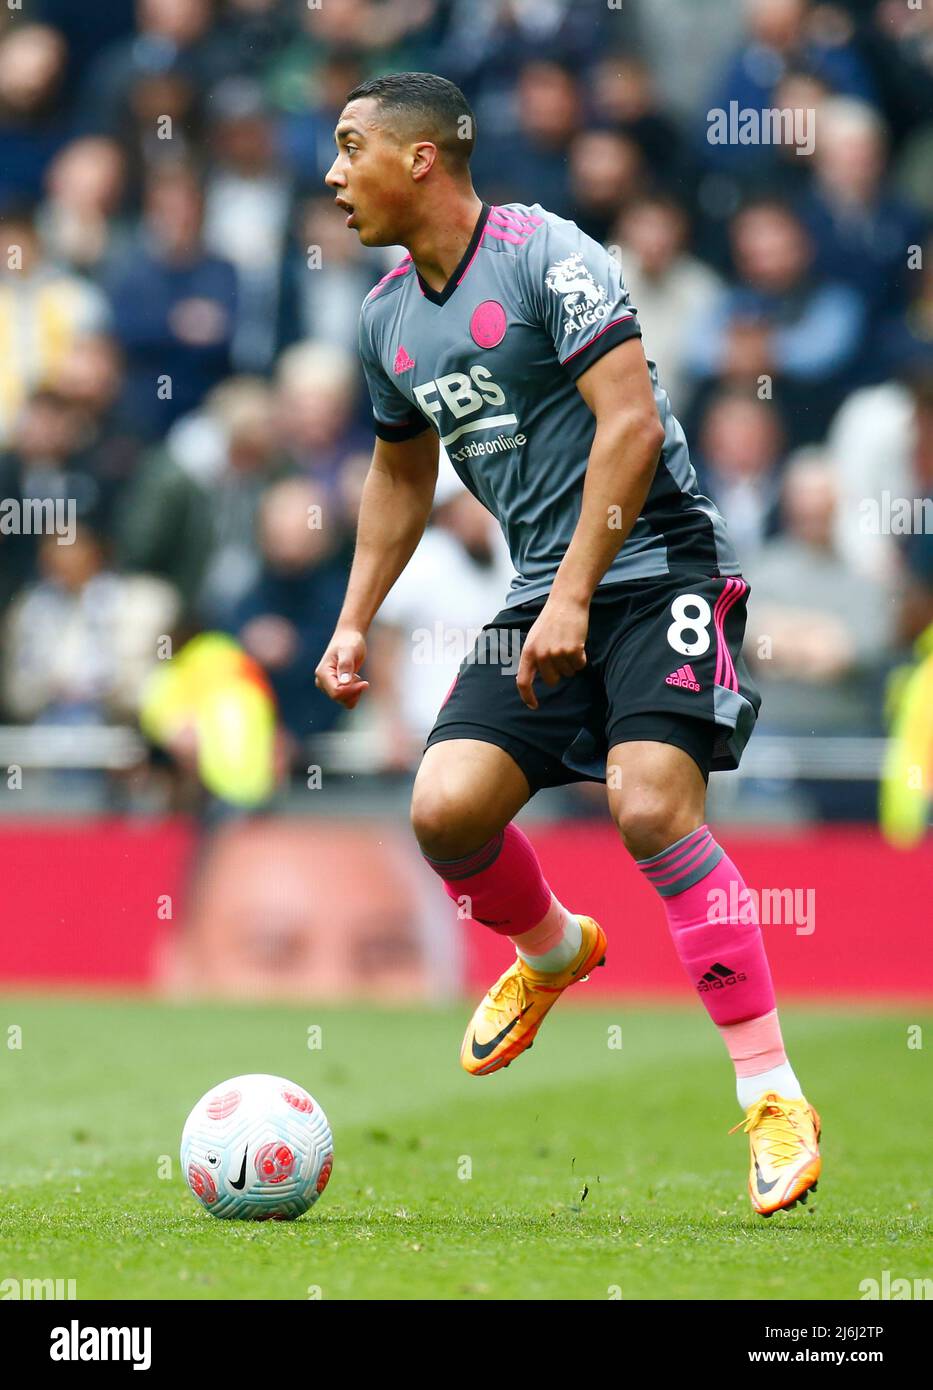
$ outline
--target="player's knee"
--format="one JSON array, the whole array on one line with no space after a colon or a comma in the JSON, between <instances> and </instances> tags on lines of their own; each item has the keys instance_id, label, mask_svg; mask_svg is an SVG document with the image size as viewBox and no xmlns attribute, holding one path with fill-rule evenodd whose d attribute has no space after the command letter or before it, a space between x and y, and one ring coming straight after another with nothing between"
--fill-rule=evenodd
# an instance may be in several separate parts
<instances>
[{"instance_id":1,"label":"player's knee","mask_svg":"<svg viewBox=\"0 0 933 1390\"><path fill-rule=\"evenodd\" d=\"M688 831L680 828L680 823L683 818L681 806L669 789L663 786L647 787L641 785L635 794L615 796L612 807L613 818L627 850L635 859L645 859L661 852Z\"/></svg>"},{"instance_id":2,"label":"player's knee","mask_svg":"<svg viewBox=\"0 0 933 1390\"><path fill-rule=\"evenodd\" d=\"M472 840L476 832L470 812L470 800L454 783L427 785L420 785L416 782L412 798L410 816L412 828L422 852L432 858L453 859L478 847Z\"/></svg>"}]
</instances>

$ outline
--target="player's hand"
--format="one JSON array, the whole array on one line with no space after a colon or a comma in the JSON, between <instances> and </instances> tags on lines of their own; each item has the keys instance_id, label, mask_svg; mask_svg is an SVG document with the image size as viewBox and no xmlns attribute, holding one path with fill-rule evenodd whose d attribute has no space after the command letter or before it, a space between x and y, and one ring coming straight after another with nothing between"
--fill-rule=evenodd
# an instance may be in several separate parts
<instances>
[{"instance_id":1,"label":"player's hand","mask_svg":"<svg viewBox=\"0 0 933 1390\"><path fill-rule=\"evenodd\" d=\"M366 643L362 631L348 628L337 628L315 672L315 685L332 699L349 709L354 708L362 694L369 688L369 683L358 676L358 672L366 656Z\"/></svg>"},{"instance_id":2,"label":"player's hand","mask_svg":"<svg viewBox=\"0 0 933 1390\"><path fill-rule=\"evenodd\" d=\"M538 709L538 702L533 689L534 677L539 674L547 685L554 686L563 678L571 675L585 667L587 661L585 649L589 618L589 605L550 597L530 630L523 646L516 682L522 700L530 709Z\"/></svg>"}]
</instances>

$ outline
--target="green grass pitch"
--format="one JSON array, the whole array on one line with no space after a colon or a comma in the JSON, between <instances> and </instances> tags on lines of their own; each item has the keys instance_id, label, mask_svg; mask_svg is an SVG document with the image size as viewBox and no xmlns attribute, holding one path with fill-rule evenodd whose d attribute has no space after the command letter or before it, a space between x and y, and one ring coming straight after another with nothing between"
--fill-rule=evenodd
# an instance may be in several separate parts
<instances>
[{"instance_id":1,"label":"green grass pitch","mask_svg":"<svg viewBox=\"0 0 933 1390\"><path fill-rule=\"evenodd\" d=\"M751 1213L746 1194L747 1139L726 1130L739 1119L726 1052L702 1011L563 1004L545 1025L532 1052L492 1078L469 1078L458 1069L458 1048L470 1006L417 1010L180 1006L133 1001L9 997L0 1002L0 1279L75 1279L78 1298L493 1299L859 1299L862 1279L933 1276L928 1210L933 1146L929 1047L908 1046L919 1013L786 1009L783 1029L795 1064L824 1120L824 1179L809 1206L765 1221ZM178 1141L187 1110L211 1085L248 1070L284 1074L311 1089L327 1111L335 1134L335 1174L318 1205L297 1223L218 1222L194 1203L179 1176ZM322 1048L308 1050L308 1028L322 1028ZM609 1046L612 1026L621 1027L621 1048Z\"/></svg>"}]
</instances>

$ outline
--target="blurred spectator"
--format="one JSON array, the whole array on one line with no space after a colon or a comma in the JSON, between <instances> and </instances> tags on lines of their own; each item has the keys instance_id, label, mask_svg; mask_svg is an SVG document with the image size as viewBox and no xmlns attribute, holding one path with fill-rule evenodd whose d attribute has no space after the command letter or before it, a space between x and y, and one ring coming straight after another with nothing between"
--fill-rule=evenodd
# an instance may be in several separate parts
<instances>
[{"instance_id":1,"label":"blurred spectator","mask_svg":"<svg viewBox=\"0 0 933 1390\"><path fill-rule=\"evenodd\" d=\"M105 335L77 338L59 364L51 380L55 393L70 405L77 414L78 432L75 464L82 472L93 498L85 512L107 536L111 534L115 520L115 510L124 490L135 475L140 455L141 441L133 423L121 408L123 377L122 356L114 339Z\"/></svg>"},{"instance_id":2,"label":"blurred spectator","mask_svg":"<svg viewBox=\"0 0 933 1390\"><path fill-rule=\"evenodd\" d=\"M914 431L911 465L910 495L912 526L900 539L905 580L905 589L900 636L905 643L913 642L933 621L933 375L929 374L913 381L911 385Z\"/></svg>"},{"instance_id":3,"label":"blurred spectator","mask_svg":"<svg viewBox=\"0 0 933 1390\"><path fill-rule=\"evenodd\" d=\"M492 203L537 202L561 216L572 216L573 207L567 164L571 142L583 123L581 91L576 73L556 61L532 61L520 68L514 96L514 111L510 133L503 140L481 136L471 163L475 185L480 196Z\"/></svg>"},{"instance_id":4,"label":"blurred spectator","mask_svg":"<svg viewBox=\"0 0 933 1390\"><path fill-rule=\"evenodd\" d=\"M0 597L5 605L23 585L34 578L39 538L33 525L16 524L16 516L25 517L27 507L36 504L68 509L76 516L75 492L80 490L80 482L68 473L77 443L78 417L62 397L48 390L33 392L18 414L15 428L7 449L0 453L0 497L11 507L10 520L0 526Z\"/></svg>"},{"instance_id":5,"label":"blurred spectator","mask_svg":"<svg viewBox=\"0 0 933 1390\"><path fill-rule=\"evenodd\" d=\"M643 326L647 354L658 366L661 380L677 412L685 412L692 391L684 370L685 324L699 324L711 315L713 303L722 298L723 283L713 270L688 252L688 222L683 206L665 197L645 197L633 202L621 216L612 232L613 242L618 237L622 274Z\"/></svg>"},{"instance_id":6,"label":"blurred spectator","mask_svg":"<svg viewBox=\"0 0 933 1390\"><path fill-rule=\"evenodd\" d=\"M264 494L259 507L259 546L262 564L256 578L223 618L223 625L267 671L277 699L282 722L297 743L328 730L340 719L342 708L315 687L314 670L334 630L346 588L347 571L340 554L340 536L326 525L319 492L308 481L292 478L271 486Z\"/></svg>"},{"instance_id":7,"label":"blurred spectator","mask_svg":"<svg viewBox=\"0 0 933 1390\"><path fill-rule=\"evenodd\" d=\"M902 0L862 0L862 7L869 11L862 39L863 50L870 58L881 96L881 103L898 143L907 136L905 155L910 165L911 132L917 131L918 141L931 132L929 95L933 76L933 15L928 4L904 4ZM925 170L917 163L918 191L925 192L929 210L933 211L928 162Z\"/></svg>"},{"instance_id":8,"label":"blurred spectator","mask_svg":"<svg viewBox=\"0 0 933 1390\"><path fill-rule=\"evenodd\" d=\"M376 71L415 70L419 64L408 61L408 46L422 26L431 21L437 0L327 0L322 4L296 6L296 15L299 31L293 41L276 54L267 74L270 95L275 104L286 110L297 111L310 102L316 105L322 84L321 71L334 54L355 56L364 68L363 76L374 76Z\"/></svg>"},{"instance_id":9,"label":"blurred spectator","mask_svg":"<svg viewBox=\"0 0 933 1390\"><path fill-rule=\"evenodd\" d=\"M106 5L76 5L73 0L42 0L38 7L44 22L56 28L64 38L68 51L68 62L66 98L68 105L72 105L88 68L110 44L125 38L132 33L135 19L135 0L108 0Z\"/></svg>"},{"instance_id":10,"label":"blurred spectator","mask_svg":"<svg viewBox=\"0 0 933 1390\"><path fill-rule=\"evenodd\" d=\"M448 0L449 19L444 36L436 51L435 70L457 82L471 102L484 137L495 142L514 133L513 89L516 69L525 62L540 61L551 62L557 54L570 72L582 72L602 48L604 35L611 31L618 16L611 13L603 0L549 0L545 3L518 3L514 0L488 0L478 5L475 0Z\"/></svg>"},{"instance_id":11,"label":"blurred spectator","mask_svg":"<svg viewBox=\"0 0 933 1390\"><path fill-rule=\"evenodd\" d=\"M282 287L279 297L280 311L279 342L286 346L304 338L332 344L348 354L356 355L359 329L356 314L347 314L347 305L359 305L383 271L378 252L362 246L357 237L347 237L344 214L327 194L309 199L297 207L292 233L284 259Z\"/></svg>"},{"instance_id":12,"label":"blurred spectator","mask_svg":"<svg viewBox=\"0 0 933 1390\"><path fill-rule=\"evenodd\" d=\"M499 528L489 512L464 487L445 459L440 470L431 522L409 564L381 607L370 644L367 670L387 765L412 768L462 661L472 647L479 630L502 608L514 572ZM511 652L501 654L506 663Z\"/></svg>"},{"instance_id":13,"label":"blurred spectator","mask_svg":"<svg viewBox=\"0 0 933 1390\"><path fill-rule=\"evenodd\" d=\"M924 369L933 370L933 236L928 236L925 242L911 251L908 279L909 291L907 303L902 313L887 313L879 328L873 360L877 377L898 376Z\"/></svg>"},{"instance_id":14,"label":"blurred spectator","mask_svg":"<svg viewBox=\"0 0 933 1390\"><path fill-rule=\"evenodd\" d=\"M645 178L642 153L636 141L629 136L607 130L588 130L576 135L570 149L571 192L574 204L574 219L583 231L603 243L608 239L615 218L644 186Z\"/></svg>"},{"instance_id":15,"label":"blurred spectator","mask_svg":"<svg viewBox=\"0 0 933 1390\"><path fill-rule=\"evenodd\" d=\"M931 453L933 449L933 370L929 369L903 381L893 381L852 394L837 415L829 435L828 450L836 471L839 504L836 520L835 546L852 570L879 586L901 585L906 591L908 609L900 627L905 640L912 640L933 617L933 514Z\"/></svg>"},{"instance_id":16,"label":"blurred spectator","mask_svg":"<svg viewBox=\"0 0 933 1390\"><path fill-rule=\"evenodd\" d=\"M229 72L260 79L293 34L297 23L294 6L283 5L280 0L227 0L215 21L215 39L218 50L223 56L225 69Z\"/></svg>"},{"instance_id":17,"label":"blurred spectator","mask_svg":"<svg viewBox=\"0 0 933 1390\"><path fill-rule=\"evenodd\" d=\"M275 441L273 400L267 384L254 378L233 378L217 388L205 402L203 411L178 423L162 447L147 459L122 506L117 540L124 564L131 569L159 574L170 580L183 597L186 616L197 615L208 627L217 623L255 581L259 566L256 523L259 505L265 489L289 470Z\"/></svg>"},{"instance_id":18,"label":"blurred spectator","mask_svg":"<svg viewBox=\"0 0 933 1390\"><path fill-rule=\"evenodd\" d=\"M191 114L195 100L231 70L235 51L229 47L222 32L212 30L213 0L136 0L136 32L106 47L89 69L81 94L78 122L84 131L122 137L152 118L152 138L156 138L155 122L160 115L179 117L178 138L184 137L184 117Z\"/></svg>"},{"instance_id":19,"label":"blurred spectator","mask_svg":"<svg viewBox=\"0 0 933 1390\"><path fill-rule=\"evenodd\" d=\"M102 137L86 137L69 142L55 157L46 174L46 198L40 210L39 223L46 248L54 259L76 271L98 276L126 242L129 233L119 216L125 188L126 170L123 152L115 140Z\"/></svg>"},{"instance_id":20,"label":"blurred spectator","mask_svg":"<svg viewBox=\"0 0 933 1390\"><path fill-rule=\"evenodd\" d=\"M819 451L805 450L788 463L781 500L785 534L770 541L746 568L751 590L747 647L761 683L765 719L769 730L830 736L863 732L878 726L878 679L890 647L892 627L892 596L886 588L855 572L837 552L834 541L837 492L833 467Z\"/></svg>"},{"instance_id":21,"label":"blurred spectator","mask_svg":"<svg viewBox=\"0 0 933 1390\"><path fill-rule=\"evenodd\" d=\"M30 390L48 381L77 337L102 330L108 319L107 300L93 284L57 267L45 257L36 228L33 210L25 206L12 206L0 215L0 443L8 437L17 411Z\"/></svg>"},{"instance_id":22,"label":"blurred spectator","mask_svg":"<svg viewBox=\"0 0 933 1390\"><path fill-rule=\"evenodd\" d=\"M739 284L722 291L717 302L690 325L687 335L686 359L693 374L700 379L711 377L757 384L764 378L772 378L785 406L785 415L792 414L796 439L812 440L821 434L846 383L861 343L866 308L856 289L847 284L817 279L812 275L813 248L807 233L795 214L777 202L758 202L741 211L731 223L731 240Z\"/></svg>"},{"instance_id":23,"label":"blurred spectator","mask_svg":"<svg viewBox=\"0 0 933 1390\"><path fill-rule=\"evenodd\" d=\"M142 434L158 439L178 417L195 408L211 388L230 372L230 352L236 325L236 272L230 263L209 254L202 244L202 195L193 172L184 166L168 165L155 169L148 178L141 240L108 280L116 334L126 353L126 403Z\"/></svg>"},{"instance_id":24,"label":"blurred spectator","mask_svg":"<svg viewBox=\"0 0 933 1390\"><path fill-rule=\"evenodd\" d=\"M231 351L234 368L240 371L266 370L274 357L281 261L292 194L289 177L277 160L274 128L258 87L244 80L230 78L213 92L211 106L211 131L214 159L205 185L204 245L208 252L233 264L237 274L237 323Z\"/></svg>"},{"instance_id":25,"label":"blurred spectator","mask_svg":"<svg viewBox=\"0 0 933 1390\"><path fill-rule=\"evenodd\" d=\"M812 8L808 0L745 0L745 35L713 92L708 106L728 111L733 101L741 109L760 111L776 107L776 89L791 67L814 74L835 92L869 101L876 95L871 73L857 49L853 22L841 7L824 3ZM702 149L710 166L756 174L776 161L780 151L778 146L735 143L710 144L704 129Z\"/></svg>"},{"instance_id":26,"label":"blurred spectator","mask_svg":"<svg viewBox=\"0 0 933 1390\"><path fill-rule=\"evenodd\" d=\"M909 288L908 249L923 240L924 224L918 211L890 190L887 168L887 135L883 119L873 107L854 100L835 98L822 103L817 114L818 133L813 160L814 184L801 209L816 246L815 270L827 278L845 279L866 299L873 314L886 314L903 309Z\"/></svg>"},{"instance_id":27,"label":"blurred spectator","mask_svg":"<svg viewBox=\"0 0 933 1390\"><path fill-rule=\"evenodd\" d=\"M357 51L336 49L326 55L312 78L308 69L303 70L303 85L282 114L279 126L279 139L282 158L302 187L319 190L333 161L335 149L334 132L340 112L346 103L346 95L364 80L365 65Z\"/></svg>"},{"instance_id":28,"label":"blurred spectator","mask_svg":"<svg viewBox=\"0 0 933 1390\"><path fill-rule=\"evenodd\" d=\"M653 183L684 197L691 191L695 178L694 160L680 126L665 110L659 99L655 79L647 62L633 54L616 53L597 62L592 78L591 101L594 116L634 141L640 149Z\"/></svg>"},{"instance_id":29,"label":"blurred spectator","mask_svg":"<svg viewBox=\"0 0 933 1390\"><path fill-rule=\"evenodd\" d=\"M57 537L44 536L39 547L40 578L15 601L7 617L5 641L4 701L18 719L28 722L100 724L114 717L134 716L142 680L155 660L157 639L170 631L176 612L176 598L170 586L150 576L121 576L106 568L101 541L82 525L69 545Z\"/></svg>"},{"instance_id":30,"label":"blurred spectator","mask_svg":"<svg viewBox=\"0 0 933 1390\"><path fill-rule=\"evenodd\" d=\"M279 357L276 373L276 421L279 443L293 466L313 480L322 491L330 517L336 515L347 528L355 526L356 516L342 511L342 475L360 458L368 465L372 450L372 431L355 423L354 412L359 386L356 362L350 354L324 342L306 341L294 344Z\"/></svg>"},{"instance_id":31,"label":"blurred spectator","mask_svg":"<svg viewBox=\"0 0 933 1390\"><path fill-rule=\"evenodd\" d=\"M623 9L634 21L633 39L651 71L665 109L683 125L692 125L709 104L710 73L721 68L726 56L733 46L744 19L746 0L666 0L631 0Z\"/></svg>"},{"instance_id":32,"label":"blurred spectator","mask_svg":"<svg viewBox=\"0 0 933 1390\"><path fill-rule=\"evenodd\" d=\"M782 423L772 403L749 392L734 388L722 392L711 401L702 419L699 434L698 467L704 487L723 513L743 565L777 529L781 470L785 445Z\"/></svg>"},{"instance_id":33,"label":"blurred spectator","mask_svg":"<svg viewBox=\"0 0 933 1390\"><path fill-rule=\"evenodd\" d=\"M12 199L34 199L39 196L46 167L66 138L67 126L58 102L67 60L67 46L58 30L43 24L15 24L0 36L0 185L0 205Z\"/></svg>"}]
</instances>

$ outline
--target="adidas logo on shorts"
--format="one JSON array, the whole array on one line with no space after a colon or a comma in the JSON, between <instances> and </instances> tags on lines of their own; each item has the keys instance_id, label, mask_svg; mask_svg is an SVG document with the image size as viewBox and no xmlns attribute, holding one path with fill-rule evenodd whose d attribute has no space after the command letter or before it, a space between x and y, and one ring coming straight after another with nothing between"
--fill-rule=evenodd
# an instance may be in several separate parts
<instances>
[{"instance_id":1,"label":"adidas logo on shorts","mask_svg":"<svg viewBox=\"0 0 933 1390\"><path fill-rule=\"evenodd\" d=\"M666 684L695 692L699 692L701 688L691 667L688 663L669 675L665 679Z\"/></svg>"}]
</instances>

